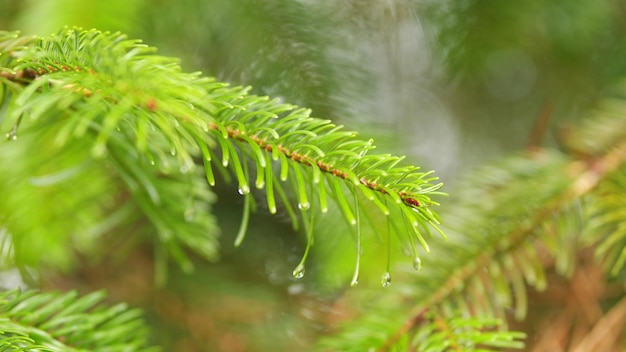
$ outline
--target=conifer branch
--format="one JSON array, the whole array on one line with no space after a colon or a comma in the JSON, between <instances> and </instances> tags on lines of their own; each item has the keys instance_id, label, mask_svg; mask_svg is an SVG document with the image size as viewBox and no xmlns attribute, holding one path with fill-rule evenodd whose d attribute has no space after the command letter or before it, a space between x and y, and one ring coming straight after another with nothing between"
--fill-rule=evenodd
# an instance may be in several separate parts
<instances>
[{"instance_id":1,"label":"conifer branch","mask_svg":"<svg viewBox=\"0 0 626 352\"><path fill-rule=\"evenodd\" d=\"M418 167L401 165L402 157L370 154L375 147L372 140L358 140L354 132L344 131L329 121L311 117L310 110L249 94L249 88L234 87L194 74L182 74L176 61L155 55L154 50L118 33L66 29L48 38L15 39L16 35L3 34L5 54L0 62L0 82L6 87L3 102L9 107L1 124L10 128L11 140L22 130L44 131L46 119L59 122L57 130L50 130L54 143L63 148L79 140L90 143L91 159L109 161L124 186L134 195L132 199L157 231L159 240L185 269L192 266L181 246L195 249L204 241L214 244L200 246L204 257L211 259L215 252L214 236L184 236L185 228L163 212L159 204L180 203L179 198L203 199L201 187L195 187L191 197L172 190L166 180L172 178L182 183L197 182L196 162L202 160L206 179L211 186L215 184L214 169L226 171L236 179L240 194L248 196L253 182L257 189L263 189L270 213L277 212L277 194L292 220L295 229L300 221L289 204L291 200L281 184L287 180L301 213L310 209L326 211L326 195L336 200L348 224L357 225L359 204L345 198L349 191L358 202L366 201L381 211L390 222L400 221L408 226L396 235L414 237L428 251L424 234L432 228L441 233L438 216L431 208L439 204L431 199L431 195L443 195L438 190L442 186L430 172L420 172ZM244 220L253 207L245 206ZM239 244L246 231L242 231L236 239ZM205 219L202 226L208 229L210 221ZM274 166L281 170L276 176Z\"/></svg>"},{"instance_id":2,"label":"conifer branch","mask_svg":"<svg viewBox=\"0 0 626 352\"><path fill-rule=\"evenodd\" d=\"M128 351L155 352L160 350L147 344L147 331L139 311L135 309L129 309L124 303L105 308L101 303L105 296L101 291L79 297L76 292L61 293L47 293L10 291L0 294L0 350L21 351L67 352L72 351Z\"/></svg>"},{"instance_id":3,"label":"conifer branch","mask_svg":"<svg viewBox=\"0 0 626 352\"><path fill-rule=\"evenodd\" d=\"M363 339L361 345L388 351L402 345L407 338L420 334L429 314L444 318L462 314L480 317L506 317L506 310L513 308L515 319L524 319L527 307L526 286L532 286L541 292L547 285L543 259L547 253L554 261L556 272L571 276L575 265L577 252L587 246L598 244L597 257L614 276L622 269L626 261L623 250L626 246L626 230L621 222L624 206L623 188L626 181L623 171L626 167L626 143L622 129L602 127L620 125L624 115L610 109L588 119L576 133L585 134L586 145L578 146L570 156L555 152L534 151L482 169L460 187L459 200L451 199L453 207L446 212L447 225L446 232L453 240L443 245L435 244L434 252L445 252L454 256L454 260L448 260L443 256L425 257L426 269L415 276L415 282L407 290L412 296L392 298L399 306L382 317L378 316L379 325L389 327L381 331L375 344ZM349 331L352 336L364 334L368 325L361 320L350 325ZM342 339L347 343L359 344L339 333L334 342L343 348ZM583 225L584 219L590 219L586 232ZM387 299L380 308L390 306ZM624 105L612 104L612 109ZM402 280L411 280L412 274Z\"/></svg>"},{"instance_id":4,"label":"conifer branch","mask_svg":"<svg viewBox=\"0 0 626 352\"><path fill-rule=\"evenodd\" d=\"M563 190L548 203L532 215L531 219L513 232L502 236L502 243L496 243L491 247L483 248L477 256L468 261L468 265L459 267L455 272L447 275L448 279L437 289L410 314L410 318L389 338L381 349L383 351L389 350L399 339L417 326L422 320L425 314L457 292L457 288L464 285L472 277L478 275L481 269L489 266L497 256L501 256L516 251L527 239L531 235L555 214L560 212L566 206L590 193L604 180L617 170L623 167L626 163L626 141L609 150L605 155L589 160L574 160L569 162L562 167L564 179L568 179L569 186Z\"/></svg>"}]
</instances>

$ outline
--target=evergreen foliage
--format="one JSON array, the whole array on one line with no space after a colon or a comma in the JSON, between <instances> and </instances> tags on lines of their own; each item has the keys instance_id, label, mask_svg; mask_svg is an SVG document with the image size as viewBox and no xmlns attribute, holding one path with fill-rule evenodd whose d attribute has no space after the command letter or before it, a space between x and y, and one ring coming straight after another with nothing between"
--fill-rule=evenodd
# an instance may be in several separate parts
<instances>
[{"instance_id":1,"label":"evergreen foliage","mask_svg":"<svg viewBox=\"0 0 626 352\"><path fill-rule=\"evenodd\" d=\"M383 217L387 224L377 227L396 235L414 261L415 271L403 264L384 273L381 285L388 286L394 273L394 290L384 292L366 288L346 295L367 303L363 314L322 338L317 348L332 351L394 350L400 351L495 350L523 348L524 333L510 332L504 322L511 317L522 321L528 313L529 292L546 290L550 268L568 278L576 271L580 250L591 249L611 280L622 284L626 259L626 233L623 219L626 155L623 90L603 101L590 117L563 136L561 149L532 149L478 170L459 184L441 218L432 211L441 186L431 174L403 164L401 157L372 154L373 141L361 139L326 120L311 117L309 110L249 93L250 88L229 86L214 79L181 72L176 60L155 55L154 49L115 33L71 29L43 38L0 32L0 129L8 134L0 152L0 236L3 265L50 265L67 269L74 265L75 252L98 256L97 246L105 245L122 258L136 243L153 242L159 283L164 283L168 258L172 258L187 272L194 267L189 251L209 260L217 259L217 229L210 207L215 198L209 187L221 178L233 181L243 198L243 217L235 245L243 242L251 212L259 208L287 214L294 228L303 228L308 242L301 263L294 269L293 277L301 277L314 240L314 229L332 201L356 235L354 285L358 280L362 226ZM2 312L11 324L1 329L0 348L28 350L104 350L137 350L146 343L143 331L136 333L137 313L123 307L89 310L102 296L101 292L79 298L74 294L43 294L8 292ZM479 73L485 51L470 42L477 37L491 49L500 49L500 42L483 42L479 27L462 38L454 36L464 31L446 27L439 35L455 49L447 53L451 70L466 78ZM76 309L76 319L90 322L69 333L41 323L46 315L63 320L71 309L57 312L59 302ZM500 21L507 16L491 16L477 4L466 6L459 3L445 11ZM88 330L108 319L112 331L91 335ZM617 316L623 302L602 302ZM605 23L593 20L588 24L599 31ZM429 234L434 230L446 234L448 241ZM271 50L294 49L276 42ZM564 55L579 50L574 46L562 48ZM474 57L476 61L458 60L463 55ZM601 75L612 82L615 74ZM433 254L420 257L421 249ZM301 100L311 100L309 91Z\"/></svg>"},{"instance_id":2,"label":"evergreen foliage","mask_svg":"<svg viewBox=\"0 0 626 352\"><path fill-rule=\"evenodd\" d=\"M246 87L229 88L223 83L199 75L181 73L177 61L152 54L154 49L115 33L104 33L94 30L67 29L47 38L19 36L15 33L1 33L2 126L8 131L1 162L3 169L2 192L8 196L1 206L3 234L11 238L8 247L18 265L42 264L67 267L71 265L71 251L78 249L90 254L88 248L103 243L96 238L112 234L128 243L156 232L155 249L157 261L172 256L186 272L193 268L185 249L190 249L207 259L214 259L217 251L213 221L207 209L212 197L196 168L196 159L204 165L204 176L210 186L215 184L215 168L228 179L232 174L245 201L241 230L234 243L239 246L245 234L249 214L257 205L250 188L263 189L268 210L273 214L281 204L290 216L294 229L302 222L307 233L308 244L302 260L293 273L296 278L303 277L305 261L313 241L313 221L317 212L327 212L328 197L336 201L346 221L355 227L357 242L356 264L352 284L358 283L361 246L361 202L371 202L393 224L398 236L408 237L417 261L416 242L429 251L425 235L438 228L439 218L430 208L438 204L429 197L437 193L442 184L434 184L435 178L413 166L401 166L402 157L370 154L374 142L356 139L356 133L344 131L328 121L310 117L310 111L264 97L249 95ZM286 190L285 180L295 196L296 211ZM158 278L163 281L165 264L161 261ZM49 209L50 202L62 204L59 208ZM70 241L79 244L76 249L69 245Z\"/></svg>"},{"instance_id":3,"label":"evergreen foliage","mask_svg":"<svg viewBox=\"0 0 626 352\"><path fill-rule=\"evenodd\" d=\"M419 274L411 273L399 278L407 287L394 298L386 297L371 305L362 320L351 321L342 333L332 336L322 343L336 350L348 350L355 346L375 346L384 350L419 350L419 344L406 347L407 341L423 340L425 325L436 324L437 319L455 319L460 316L496 317L504 320L510 312L517 321L525 319L528 308L528 290L544 291L548 285L546 268L553 265L557 273L570 278L579 264L578 253L585 248L594 248L596 260L604 265L608 276L622 281L626 259L625 251L626 245L623 221L624 189L624 165L626 161L626 145L623 138L624 130L612 127L623 124L623 98L608 98L595 115L584 121L579 128L571 132L573 141L581 141L568 151L532 150L479 170L464 181L451 199L452 204L442 216L447 220L443 228L450 240L444 243L433 243L433 252L441 254L424 257L424 269Z\"/></svg>"},{"instance_id":4,"label":"evergreen foliage","mask_svg":"<svg viewBox=\"0 0 626 352\"><path fill-rule=\"evenodd\" d=\"M285 192L283 182L289 180L305 225L311 228L314 214L307 214L312 204L323 213L327 211L327 196L336 200L347 222L359 229L359 196L371 202L393 221L401 217L426 249L427 245L423 234L440 222L430 207L438 204L428 196L437 193L442 184L432 184L435 178L413 166L400 166L401 157L369 154L374 142L355 139L355 132L348 132L328 121L310 117L310 111L263 97L248 94L248 87L229 88L223 83L194 74L182 74L176 61L152 54L153 49L116 33L76 30L65 30L48 38L19 38L14 34L6 34L2 79L5 85L3 104L7 107L2 123L10 128L6 139L14 142L19 135L43 134L31 140L44 150L51 143L60 151L81 142L82 160L28 180L12 180L7 185L21 181L31 183L24 187L41 186L66 181L93 160L102 160L107 169L98 173L113 174L132 207L140 210L158 235L158 240L166 252L177 260L183 268L190 270L191 266L183 251L183 247L191 248L207 259L213 259L216 251L211 220L206 211L201 211L210 197L198 182L194 157L202 160L208 185L215 185L214 168L231 171L245 200L243 223L236 244L240 244L246 231L248 212L256 205L251 194L251 185L264 190L269 213L277 212L277 198L284 206L296 229L300 221ZM6 203L5 226L14 238L16 257L34 259L37 255L23 254L30 249L20 245L37 232L19 228L27 220L14 210L28 208L18 199L15 204ZM118 226L130 219L116 212L116 219L105 213L99 227ZM48 219L43 219L39 226L49 228ZM35 174L30 170L21 170L18 175ZM36 209L32 213L43 214L50 210ZM175 217L187 219L184 223L177 222ZM58 233L71 233L76 231L64 229ZM14 147L24 146L19 139ZM38 192L24 191L20 196Z\"/></svg>"},{"instance_id":5,"label":"evergreen foliage","mask_svg":"<svg viewBox=\"0 0 626 352\"><path fill-rule=\"evenodd\" d=\"M43 293L12 291L6 291L0 297L0 351L39 351L43 352L96 351L108 351L112 352L131 351L149 352L159 350L153 347L147 347L147 330L141 318L141 312L135 309L129 309L126 304L119 304L106 308L100 304L105 296L101 290L81 297L75 292L59 293Z\"/></svg>"}]
</instances>

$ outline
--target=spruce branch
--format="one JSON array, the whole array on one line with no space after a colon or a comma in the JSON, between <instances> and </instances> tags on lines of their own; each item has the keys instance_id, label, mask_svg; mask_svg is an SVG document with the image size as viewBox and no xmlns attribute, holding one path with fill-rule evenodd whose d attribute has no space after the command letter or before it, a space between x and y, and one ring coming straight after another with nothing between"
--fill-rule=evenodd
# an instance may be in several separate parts
<instances>
[{"instance_id":1,"label":"spruce branch","mask_svg":"<svg viewBox=\"0 0 626 352\"><path fill-rule=\"evenodd\" d=\"M500 236L502 240L489 247L482 247L476 256L466 261L466 265L460 267L451 273L446 273L447 279L443 281L441 285L430 294L428 299L419 305L401 327L387 341L382 350L388 350L402 336L406 334L420 322L423 315L434 307L453 296L459 294L459 287L465 286L464 291L472 291L472 288L463 284L470 282L472 277L482 277L480 270L492 266L495 258L519 251L520 247L528 253L529 248L524 248L523 244L541 228L552 217L560 212L565 208L591 192L603 181L626 163L626 143L621 143L599 158L585 161L573 160L566 163L561 168L565 173L561 175L568 181L569 186L557 193L541 208L531 214L531 218L518 228L511 232ZM480 301L476 299L479 295L471 294L470 300L475 305ZM529 259L523 257L515 261L519 266ZM522 298L521 293L517 292L517 302L518 306ZM526 280L530 283L537 285L538 281ZM538 289L544 287L545 283L540 283ZM506 268L505 272L511 273L511 268ZM528 272L533 273L537 271L531 268ZM449 246L459 245L457 241L453 243ZM556 258L560 253L554 253ZM523 317L521 311L518 316ZM531 254L531 258L536 256ZM515 275L511 275L510 280Z\"/></svg>"},{"instance_id":2,"label":"spruce branch","mask_svg":"<svg viewBox=\"0 0 626 352\"><path fill-rule=\"evenodd\" d=\"M596 257L601 262L608 273L613 277L620 277L623 272L626 262L626 229L624 224L622 215L626 206L624 194L624 190L626 186L626 175L623 168L611 178L602 184L589 201L589 214L590 220L586 227L586 233L585 242L590 245L596 245Z\"/></svg>"},{"instance_id":3,"label":"spruce branch","mask_svg":"<svg viewBox=\"0 0 626 352\"><path fill-rule=\"evenodd\" d=\"M590 245L597 245L596 257L616 276L624 267L623 249L626 245L622 221L624 176L626 161L626 144L622 130L603 127L603 123L613 127L623 122L622 106L614 101L607 109L593 115L573 133L586 135L585 143L571 150L571 155L543 150L535 150L505 160L496 165L484 167L461 185L446 214L447 224L445 231L452 240L444 244L434 243L434 252L448 252L449 256L436 255L425 258L426 267L415 279L415 284L408 283L406 290L411 296L399 295L382 302L378 308L389 307L389 300L397 302L397 307L378 319L388 328L381 331L376 344L368 344L383 351L390 350L402 345L406 339L422 332L421 328L430 314L447 319L463 314L478 317L491 317L506 318L506 310L513 308L515 318L524 319L527 307L526 289L529 285L540 291L547 286L544 260L548 257L554 260L557 272L567 275L573 274L577 252ZM352 323L347 330L351 336L356 335L364 321ZM346 344L355 344L354 340L340 333L332 339L345 339ZM411 273L402 280L411 282ZM586 219L590 219L587 226L582 226Z\"/></svg>"},{"instance_id":4,"label":"spruce branch","mask_svg":"<svg viewBox=\"0 0 626 352\"><path fill-rule=\"evenodd\" d=\"M240 194L246 197L242 227L235 244L241 243L245 234L248 212L254 209L251 186L263 191L269 212L276 213L281 203L289 214L295 228L314 211L327 212L327 196L335 200L347 222L354 226L360 240L359 203L375 206L391 222L402 222L407 226L396 231L398 236L409 237L417 260L416 242L429 251L425 235L433 229L444 235L438 226L440 218L431 208L439 204L430 197L442 194L431 172L420 172L419 167L402 165L403 158L385 154L372 154L373 141L356 139L356 133L344 130L329 121L311 117L311 111L273 99L248 94L249 88L235 87L195 74L183 74L175 60L155 55L153 49L117 33L102 33L94 30L66 29L50 37L19 40L16 34L4 34L6 50L0 58L0 82L5 87L3 103L7 106L2 123L13 140L19 135L47 131L51 143L60 149L82 140L90 154L84 158L104 161L110 176L131 194L131 202L141 211L157 233L159 242L186 270L192 267L182 247L194 249L210 259L215 256L215 235L197 233L211 228L212 221L205 216L195 228L176 220L188 213L189 209L164 210L162 204L180 204L182 199L190 198L192 206L209 199L198 182L196 164L201 159L207 184L215 185L214 170L234 176ZM172 185L194 184L187 192ZM301 216L292 208L292 193ZM13 236L20 236L8 223L7 227ZM48 121L56 121L54 130L49 127Z\"/></svg>"},{"instance_id":5,"label":"spruce branch","mask_svg":"<svg viewBox=\"0 0 626 352\"><path fill-rule=\"evenodd\" d=\"M103 292L95 292L81 297L76 292L58 293L48 293L9 291L0 294L0 350L61 352L74 351L159 351L154 347L149 347L147 340L147 331L139 311L135 309L129 309L124 303L108 307L101 304L105 296Z\"/></svg>"}]
</instances>

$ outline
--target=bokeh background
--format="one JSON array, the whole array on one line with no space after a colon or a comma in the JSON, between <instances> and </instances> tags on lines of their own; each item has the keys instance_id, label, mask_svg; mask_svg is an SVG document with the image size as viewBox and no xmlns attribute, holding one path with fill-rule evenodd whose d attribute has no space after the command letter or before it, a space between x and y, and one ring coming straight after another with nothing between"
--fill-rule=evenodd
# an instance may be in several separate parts
<instances>
[{"instance_id":1,"label":"bokeh background","mask_svg":"<svg viewBox=\"0 0 626 352\"><path fill-rule=\"evenodd\" d=\"M528 0L524 1L472 0L135 0L89 1L77 0L0 0L0 29L21 31L26 34L48 35L67 25L122 32L158 48L161 55L178 56L185 71L199 71L235 85L251 85L254 93L279 97L287 102L312 108L315 116L329 118L376 140L379 151L407 155L407 161L435 171L451 193L456 183L473 168L516 151L542 146L561 148L567 143L568 129L626 75L626 2L619 0ZM222 183L214 189L218 200L214 208L221 227L221 260L214 264L198 261L195 273L184 274L172 264L165 287L155 286L151 250L140 248L122 259L84 260L85 266L73 272L58 273L52 268L39 281L44 289L109 290L111 300L122 300L144 309L155 330L155 342L172 351L235 351L306 350L322 334L356 313L344 294L348 288L354 254L351 236L341 229L341 220L328 216L322 224L306 277L297 281L290 275L303 251L303 235L293 232L284 216L271 217L261 210L253 216L247 239L238 250L232 244L241 216L241 201L234 186ZM377 285L385 258L373 251L364 270L362 285ZM11 286L10 275L4 284Z\"/></svg>"}]
</instances>

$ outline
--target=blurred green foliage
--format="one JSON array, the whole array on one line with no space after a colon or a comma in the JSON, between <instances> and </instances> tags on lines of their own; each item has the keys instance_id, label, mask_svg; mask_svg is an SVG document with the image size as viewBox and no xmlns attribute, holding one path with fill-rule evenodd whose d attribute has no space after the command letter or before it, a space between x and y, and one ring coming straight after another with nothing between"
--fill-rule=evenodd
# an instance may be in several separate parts
<instances>
[{"instance_id":1,"label":"blurred green foliage","mask_svg":"<svg viewBox=\"0 0 626 352\"><path fill-rule=\"evenodd\" d=\"M237 84L252 85L254 91L313 108L314 115L339 120L387 142L380 148L399 151L442 174L447 183L454 184L469 168L533 144L568 149L568 128L626 77L626 5L620 0L499 1L483 0L301 1L275 0L148 1L136 0L89 2L78 0L17 1L0 0L0 29L19 29L26 33L49 34L66 25L122 31L160 48L161 53L182 58L182 66ZM335 326L336 317L354 315L340 297L356 255L332 250L353 241L341 224L332 219L317 226L327 238L316 241L312 261L317 263L302 283L289 278L304 248L286 224L286 214L274 219L261 214L252 219L253 233L236 252L230 246L239 223L241 203L233 187L223 186L216 189L220 205L214 210L224 234L221 269L202 265L191 277L172 269L171 290L155 289L134 302L147 308L155 324L172 333L156 335L173 350L254 350L307 348L322 330ZM107 269L87 268L73 276L53 278L43 286L107 287L122 292L117 298L129 299L134 293L119 288L128 282L150 287L150 270L145 269L121 282L114 272L125 268L118 263ZM370 284L379 286L378 275L384 266L385 255L370 247L366 251ZM213 316L247 304L255 307L256 319ZM97 195L106 187L95 180L84 196ZM229 319L228 327L203 332L199 325L217 326ZM194 315L195 305L207 310L205 316ZM372 241L387 242L372 232ZM133 263L149 268L149 261ZM221 304L210 302L212 298L225 300ZM294 323L287 328L283 319Z\"/></svg>"}]
</instances>

